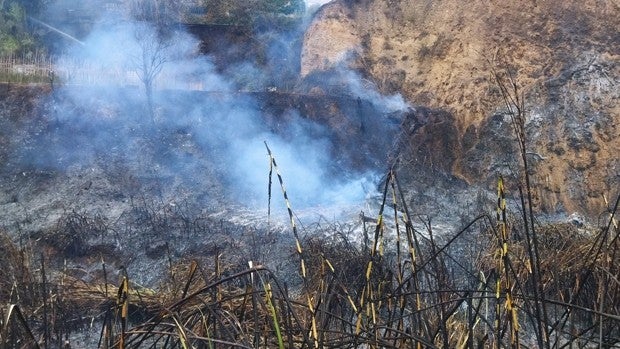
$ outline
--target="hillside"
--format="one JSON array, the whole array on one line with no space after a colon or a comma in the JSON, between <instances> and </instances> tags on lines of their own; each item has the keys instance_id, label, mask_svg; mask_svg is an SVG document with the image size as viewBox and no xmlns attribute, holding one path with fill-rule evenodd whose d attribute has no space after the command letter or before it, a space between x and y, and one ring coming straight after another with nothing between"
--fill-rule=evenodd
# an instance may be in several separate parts
<instances>
[{"instance_id":1,"label":"hillside","mask_svg":"<svg viewBox=\"0 0 620 349\"><path fill-rule=\"evenodd\" d=\"M321 7L307 22L295 13L299 0L209 0L189 9L197 22L181 25L165 13L180 4L161 0L105 1L112 12L98 12L93 1L57 1L64 16L41 37L62 53L48 61L24 55L25 62L2 60L0 100L0 347L14 348L350 348L617 348L620 343L620 253L620 230L617 217L620 206L619 54L618 7L615 2L482 2L390 0L338 0ZM83 21L66 4L80 4L93 18ZM148 5L131 16L121 4Z\"/></svg>"},{"instance_id":2,"label":"hillside","mask_svg":"<svg viewBox=\"0 0 620 349\"><path fill-rule=\"evenodd\" d=\"M413 149L426 148L427 165L438 166L469 183L491 185L498 172L507 175L514 172L515 159L510 154L516 149L509 146L512 129L507 119L500 116L505 106L493 73L509 71L515 79L520 93L525 95L527 139L536 191L536 202L541 211L551 213L581 211L596 216L604 210L604 198L617 196L620 179L620 164L617 156L620 152L620 113L618 85L620 77L620 34L614 28L620 27L620 6L613 1L528 1L524 2L482 1L465 2L452 0L435 1L379 0L347 1L330 2L321 8L306 32L301 57L301 74L307 81L320 72L348 67L358 71L374 82L385 93L400 93L414 105L443 111L434 126L427 122L411 139ZM422 141L433 139L434 146L429 148Z\"/></svg>"}]
</instances>

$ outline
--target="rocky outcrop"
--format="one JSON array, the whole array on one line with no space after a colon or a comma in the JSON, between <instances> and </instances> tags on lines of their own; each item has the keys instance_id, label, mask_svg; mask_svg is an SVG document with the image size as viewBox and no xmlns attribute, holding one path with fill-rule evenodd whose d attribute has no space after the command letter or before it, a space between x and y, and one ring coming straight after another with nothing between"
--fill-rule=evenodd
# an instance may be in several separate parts
<instances>
[{"instance_id":1,"label":"rocky outcrop","mask_svg":"<svg viewBox=\"0 0 620 349\"><path fill-rule=\"evenodd\" d=\"M301 77L305 76L315 70L327 70L362 54L360 35L356 28L351 9L346 6L342 6L338 4L330 4L321 8L315 15L315 19L307 30L304 36L304 48L301 54L302 65L301 66Z\"/></svg>"},{"instance_id":2,"label":"rocky outcrop","mask_svg":"<svg viewBox=\"0 0 620 349\"><path fill-rule=\"evenodd\" d=\"M425 134L409 135L409 149L415 149L413 158L434 159L433 166L447 168L449 173L472 184L491 185L498 172L508 174L518 172L518 160L512 126L493 72L507 72L514 78L519 94L524 97L527 135L527 151L535 184L535 199L539 210L550 213L580 211L596 216L605 209L605 200L618 196L620 184L618 157L620 153L620 111L618 87L620 80L620 35L614 28L620 27L620 6L614 2L586 1L530 1L514 2L490 1L338 0L325 5L316 15L306 34L301 63L302 76L311 76L317 72L344 67L355 69L371 80L385 93L400 93L415 106L440 111L442 123L428 123L415 129Z\"/></svg>"}]
</instances>

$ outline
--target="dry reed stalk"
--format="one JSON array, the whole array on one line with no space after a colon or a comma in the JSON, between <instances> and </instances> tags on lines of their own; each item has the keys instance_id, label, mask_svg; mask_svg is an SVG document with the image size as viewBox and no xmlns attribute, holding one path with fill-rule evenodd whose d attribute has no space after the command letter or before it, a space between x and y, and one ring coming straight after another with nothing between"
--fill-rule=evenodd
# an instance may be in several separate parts
<instances>
[{"instance_id":1,"label":"dry reed stalk","mask_svg":"<svg viewBox=\"0 0 620 349\"><path fill-rule=\"evenodd\" d=\"M119 349L125 349L125 339L126 335L128 318L129 300L129 283L127 275L124 272L118 289L117 296L117 311L115 317L120 320L121 331L119 339Z\"/></svg>"},{"instance_id":2,"label":"dry reed stalk","mask_svg":"<svg viewBox=\"0 0 620 349\"><path fill-rule=\"evenodd\" d=\"M502 75L492 66L491 72L500 90L501 95L512 124L517 141L522 168L521 174L523 183L519 183L518 187L521 201L522 216L527 245L527 250L532 271L532 279L531 288L533 295L534 311L537 333L537 341L540 348L550 349L549 329L547 325L549 321L545 301L545 297L541 280L542 276L541 267L541 256L539 250L538 234L534 222L534 213L532 197L532 188L530 178L530 171L527 154L527 142L525 128L526 111L525 106L525 98L522 91L520 91L515 78L508 68Z\"/></svg>"},{"instance_id":3,"label":"dry reed stalk","mask_svg":"<svg viewBox=\"0 0 620 349\"><path fill-rule=\"evenodd\" d=\"M318 346L319 340L318 336L315 306L312 297L312 292L308 283L308 277L306 267L306 262L300 239L297 230L296 224L286 189L275 159L267 143L265 141L264 143L268 153L270 163L269 182L269 199L271 196L271 183L272 165L275 170L287 208L293 234L295 239L296 249L300 262L300 271L308 308L311 318L311 327L310 331L311 337L314 341L316 349Z\"/></svg>"},{"instance_id":4,"label":"dry reed stalk","mask_svg":"<svg viewBox=\"0 0 620 349\"><path fill-rule=\"evenodd\" d=\"M515 304L515 298L513 295L513 284L511 276L511 262L509 256L509 236L506 209L506 200L503 177L501 175L498 179L497 190L497 220L499 237L498 241L499 245L498 252L498 266L497 270L504 270L504 284L502 287L502 281L501 274L497 274L496 289L496 341L498 349L501 343L501 328L500 323L501 315L500 302L503 293L505 297L505 305L507 322L510 330L510 342L511 348L520 348L519 337L519 326L517 308Z\"/></svg>"},{"instance_id":5,"label":"dry reed stalk","mask_svg":"<svg viewBox=\"0 0 620 349\"><path fill-rule=\"evenodd\" d=\"M394 215L396 238L396 264L397 268L396 281L399 286L403 285L404 277L404 264L401 249L402 240L399 219L399 214L398 197L396 187L395 173L392 169L390 172L391 179L390 183ZM397 320L396 331L401 332L405 330L405 325L403 316L403 312L407 304L407 300L404 294L400 294L397 299L394 300L393 310L391 312L395 317L398 313ZM401 345L405 345L405 339L401 339L401 341L397 341L393 344L397 345L397 343L402 341Z\"/></svg>"},{"instance_id":6,"label":"dry reed stalk","mask_svg":"<svg viewBox=\"0 0 620 349\"><path fill-rule=\"evenodd\" d=\"M16 348L17 346L31 348L40 348L38 343L26 319L17 304L10 304L6 310L6 316L0 324L0 344L3 348ZM17 326L21 326L21 330L24 331L23 336L18 334Z\"/></svg>"},{"instance_id":7,"label":"dry reed stalk","mask_svg":"<svg viewBox=\"0 0 620 349\"><path fill-rule=\"evenodd\" d=\"M418 239L411 220L411 215L408 208L403 191L398 180L398 178L394 172L392 172L392 177L400 195L403 209L403 221L405 224L409 256L410 260L409 264L411 269L413 291L415 294L415 298L414 307L416 316L415 319L415 324L417 328L418 334L423 335L423 325L421 315L422 304L420 282L418 275L418 253L415 251L420 251L420 247ZM416 349L422 349L422 343L416 340L415 345ZM401 311L403 314L405 305L403 304Z\"/></svg>"}]
</instances>

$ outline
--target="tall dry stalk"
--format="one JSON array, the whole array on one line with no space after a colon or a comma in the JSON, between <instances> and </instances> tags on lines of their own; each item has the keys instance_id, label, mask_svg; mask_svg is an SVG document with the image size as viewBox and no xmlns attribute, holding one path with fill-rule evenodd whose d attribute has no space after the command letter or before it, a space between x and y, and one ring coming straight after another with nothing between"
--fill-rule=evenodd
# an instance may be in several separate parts
<instances>
[{"instance_id":1,"label":"tall dry stalk","mask_svg":"<svg viewBox=\"0 0 620 349\"><path fill-rule=\"evenodd\" d=\"M275 159L266 141L264 143L268 153L270 165L269 180L269 198L271 198L271 181L272 169L275 170L282 192L286 204L292 230L295 239L296 249L300 263L300 270L304 291L306 295L307 304L311 319L310 331L311 337L314 341L316 349L318 348L319 338L317 327L317 323L315 305L312 296L312 291L309 287L305 256L301 243L292 209L283 179L280 173Z\"/></svg>"},{"instance_id":2,"label":"tall dry stalk","mask_svg":"<svg viewBox=\"0 0 620 349\"><path fill-rule=\"evenodd\" d=\"M503 293L505 299L504 306L506 310L506 316L511 335L510 340L511 348L515 349L520 347L519 340L519 325L517 308L515 303L516 299L513 294L512 267L511 261L509 257L509 233L507 220L505 191L503 177L498 177L497 192L497 219L499 239L498 240L498 270L504 270L503 286L500 272L497 276L496 287L496 342L498 349L501 344L501 298Z\"/></svg>"},{"instance_id":3,"label":"tall dry stalk","mask_svg":"<svg viewBox=\"0 0 620 349\"><path fill-rule=\"evenodd\" d=\"M549 320L547 312L541 272L541 258L539 252L539 239L534 222L532 191L530 176L530 171L527 154L527 141L525 128L526 116L525 102L523 92L519 88L515 79L508 69L502 74L492 67L491 72L499 89L513 128L519 147L519 153L522 167L521 174L523 182L518 185L521 201L523 225L526 238L528 256L532 267L530 288L533 293L534 312L537 325L537 339L539 347L550 349L548 324Z\"/></svg>"}]
</instances>

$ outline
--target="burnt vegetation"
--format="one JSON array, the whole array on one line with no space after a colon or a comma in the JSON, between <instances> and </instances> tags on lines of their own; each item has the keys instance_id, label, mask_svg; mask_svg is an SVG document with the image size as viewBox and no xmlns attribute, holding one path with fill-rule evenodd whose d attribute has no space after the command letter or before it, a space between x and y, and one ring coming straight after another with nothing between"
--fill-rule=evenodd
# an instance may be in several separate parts
<instances>
[{"instance_id":1,"label":"burnt vegetation","mask_svg":"<svg viewBox=\"0 0 620 349\"><path fill-rule=\"evenodd\" d=\"M271 92L247 92L230 95L202 92L165 93L165 98L175 101L180 110L160 109L157 113L190 113L181 101L199 96L219 105L231 98L241 105L249 95L258 102L267 130L295 138L291 110L298 110L309 119L331 126L333 174L348 169L363 170L380 164L391 168L384 174L376 212L363 212L358 222L341 223L324 220L305 227L296 222L294 202L288 202L291 226L237 223L234 210L221 211L224 181L220 154L205 151L211 144L203 144L186 128L160 120L145 126L140 115L150 113L135 102L123 105L92 99L93 105L77 105L46 87L28 88L7 84L1 87L9 105L5 105L0 153L4 185L9 187L8 206L26 205L74 166L99 168L102 173L79 172L75 197L86 197L91 190L106 203L95 210L67 205L51 225L34 230L17 229L17 236L2 231L0 263L0 348L63 348L70 347L127 348L422 348L565 348L616 347L620 339L619 231L617 220L619 198L609 202L596 227L541 222L532 209L524 120L526 111L513 78L507 73L494 71L499 93L505 103L504 114L497 116L511 121L500 146L515 149L517 170L508 178L498 177L496 198L479 194L467 217L459 217L460 228L439 233L434 218L460 214L457 202L434 210L411 199L407 186L425 176L439 186L454 159L437 159L431 148L456 146L450 143L433 144L433 132L454 134L450 114L419 108L403 116L383 115L376 105L343 94L311 95ZM92 163L84 165L82 152L69 151L86 143L70 135L89 135L93 127L124 143L87 150ZM270 153L270 198L286 180L277 170L277 155ZM67 122L96 109L96 121L82 124ZM55 105L78 116L71 119L44 106ZM190 169L193 176L180 184L175 172ZM46 213L22 218L20 224L48 218ZM401 132L383 141L378 130L395 131ZM44 166L27 169L23 165L34 158ZM126 147L131 146L140 159L131 159ZM122 210L113 220L105 211ZM116 184L102 187L103 179L113 180ZM387 129L378 120L395 121ZM115 122L120 114L127 115L123 123ZM72 155L52 160L58 154ZM137 93L129 87L125 94Z\"/></svg>"},{"instance_id":2,"label":"burnt vegetation","mask_svg":"<svg viewBox=\"0 0 620 349\"><path fill-rule=\"evenodd\" d=\"M454 165L457 133L452 114L420 107L400 115L385 115L378 105L340 92L340 86L325 86L321 93L296 93L288 90L220 92L155 90L144 81L150 95L146 106L137 98L116 104L99 96L80 106L55 89L54 80L43 86L27 87L12 83L0 86L0 169L2 192L0 203L15 215L15 228L0 231L0 348L482 348L616 348L620 343L620 230L617 219L620 197L607 201L596 226L547 222L536 215L530 179L531 156L525 130L526 111L522 96L510 73L492 71L504 109L488 122L510 120L500 143L488 146L507 149L512 175L496 177L495 195L477 194L462 202L447 189L466 185L446 174ZM287 178L279 173L278 154L267 147L269 166L264 172L270 210L244 219L237 215L227 188L239 180L225 164L223 150L229 143L197 136L189 116L195 111L186 100L208 100L197 113L211 116L226 105L249 105L261 112L265 132L291 138L299 136L293 123L303 114L303 134L331 139L329 175L357 173L376 168L387 168L380 182L376 208L350 223L324 219L302 226L286 190ZM223 13L216 24L234 27L247 24L256 1L208 1ZM256 27L277 13L284 26L300 2L272 1ZM288 224L277 224L271 213L282 191ZM444 55L445 48L437 43L420 51L421 59ZM449 203L437 208L416 199L440 193ZM49 187L65 189L47 207L36 201L50 198ZM457 218L459 227L438 227L436 218ZM444 190L413 193L419 184ZM97 147L93 134L104 134L108 141ZM470 171L477 174L488 168L482 161ZM137 88L125 87L117 94L138 94ZM317 74L304 82L329 80ZM315 128L310 120L330 128ZM91 112L88 122L77 122ZM466 216L458 206L469 206ZM215 26L203 34L213 34Z\"/></svg>"},{"instance_id":3,"label":"burnt vegetation","mask_svg":"<svg viewBox=\"0 0 620 349\"><path fill-rule=\"evenodd\" d=\"M132 210L133 225L151 234L148 243L140 247L96 218L70 211L60 219L58 228L15 243L2 233L1 287L2 315L0 343L6 348L25 347L61 348L76 340L72 335L82 330L94 333L88 345L106 348L184 348L217 347L356 348L362 346L388 348L423 347L612 347L618 343L620 285L617 280L619 232L616 221L618 201L611 207L605 224L596 230L585 230L570 224L525 224L518 211L510 212L506 207L504 182L498 182L497 215L479 215L460 230L446 235L434 235L432 221L413 215L403 199L395 171L390 172L384 188L382 204L374 222L364 223L361 242L348 226L324 222L301 229L295 240L265 229L235 227L194 216L188 208L171 209L138 201ZM122 266L113 266L115 257L124 253L166 257L167 262L158 265L162 274L158 285L147 288L135 282ZM274 266L272 246L276 242L285 249L282 257L295 262L286 266ZM180 258L171 253L173 244L186 244L191 259ZM96 243L103 234L116 235L116 247ZM527 239L536 239L539 258L531 261L533 243ZM415 220L423 220L425 229L414 228ZM69 258L75 262L63 265L62 259ZM196 235L201 236L200 245L195 245ZM91 245L80 239L92 239Z\"/></svg>"},{"instance_id":4,"label":"burnt vegetation","mask_svg":"<svg viewBox=\"0 0 620 349\"><path fill-rule=\"evenodd\" d=\"M439 233L433 214L419 214L415 200L407 199L407 189L398 178L411 176L416 162L404 162L408 144L401 145L402 161L393 165L383 178L376 212L363 212L358 222L342 223L325 220L306 226L299 224L285 188L286 178L280 175L276 154L267 149L270 161L268 193L274 202L281 185L289 215L290 226L234 223L234 212L212 215L213 208L190 197L166 202L161 194L174 180L138 178L129 170L110 162L106 171L119 182L119 191L105 194L126 199L123 212L115 221L100 213L78 209L64 210L52 227L33 232L22 231L16 240L3 231L0 237L2 251L0 345L4 348L62 348L71 347L126 348L438 348L591 348L614 348L620 340L620 284L618 280L620 233L617 221L619 198L610 202L597 227L541 222L531 209L527 172L526 140L522 132L524 111L510 75L495 72L521 157L519 173L510 178L498 177L496 197L478 196L480 211L461 219L461 227ZM155 139L145 139L141 151L146 154L171 130L160 129ZM53 181L57 173L38 174L39 180ZM80 189L88 192L94 184L86 178ZM459 215L455 206L447 215ZM421 122L422 114L411 122Z\"/></svg>"}]
</instances>

